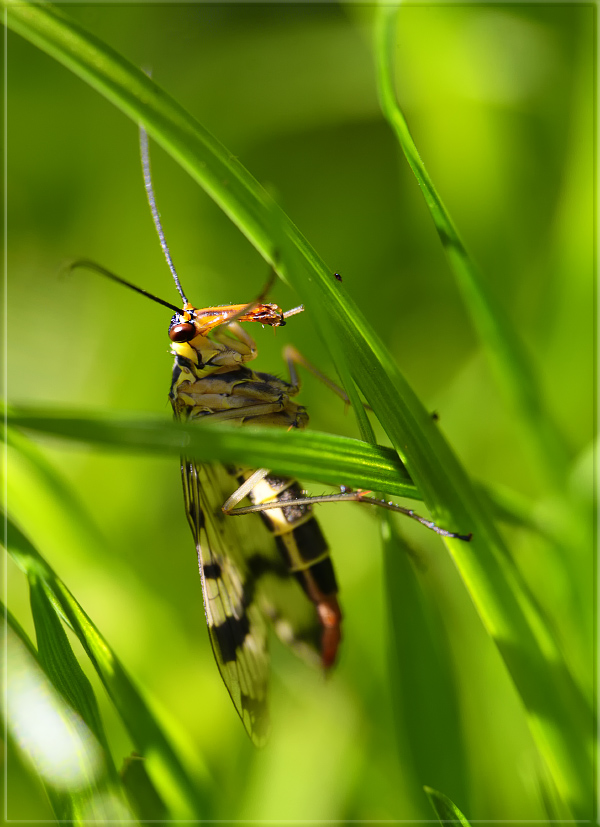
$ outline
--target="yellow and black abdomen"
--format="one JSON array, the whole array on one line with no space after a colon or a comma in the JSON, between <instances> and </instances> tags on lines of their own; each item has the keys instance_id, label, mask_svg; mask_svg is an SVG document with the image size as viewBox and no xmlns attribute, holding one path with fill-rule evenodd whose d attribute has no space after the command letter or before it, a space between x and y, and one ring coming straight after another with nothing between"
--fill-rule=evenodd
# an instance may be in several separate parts
<instances>
[{"instance_id":1,"label":"yellow and black abdomen","mask_svg":"<svg viewBox=\"0 0 600 827\"><path fill-rule=\"evenodd\" d=\"M304 496L297 481L286 477L268 475L252 489L248 496L253 505L277 502L281 504L281 508L271 508L259 514L274 537L277 549L288 571L293 574L307 596L315 606L321 629L321 637L319 646L322 665L327 668L333 665L341 638L340 624L342 615L336 597L338 588L328 546L311 506L307 504L296 504L295 501ZM237 481L241 484L250 476L251 472L239 474Z\"/></svg>"}]
</instances>

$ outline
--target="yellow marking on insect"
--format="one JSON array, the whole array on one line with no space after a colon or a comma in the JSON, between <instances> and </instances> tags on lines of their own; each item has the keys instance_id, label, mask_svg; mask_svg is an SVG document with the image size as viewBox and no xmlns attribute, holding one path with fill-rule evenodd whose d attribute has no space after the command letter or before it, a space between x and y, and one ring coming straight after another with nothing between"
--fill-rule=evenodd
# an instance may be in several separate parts
<instances>
[{"instance_id":1,"label":"yellow marking on insect","mask_svg":"<svg viewBox=\"0 0 600 827\"><path fill-rule=\"evenodd\" d=\"M318 563L326 559L330 556L329 551L326 551L317 557L309 560L304 560L300 563L295 563L289 566L289 570L294 573L299 572L305 571L316 565ZM289 551L289 546L286 542L286 545Z\"/></svg>"}]
</instances>

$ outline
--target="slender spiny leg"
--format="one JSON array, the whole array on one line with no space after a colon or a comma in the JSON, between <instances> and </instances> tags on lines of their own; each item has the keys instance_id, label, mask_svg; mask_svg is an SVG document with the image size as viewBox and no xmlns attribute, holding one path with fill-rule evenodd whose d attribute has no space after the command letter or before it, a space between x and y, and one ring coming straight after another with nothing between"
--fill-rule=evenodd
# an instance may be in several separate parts
<instances>
[{"instance_id":1,"label":"slender spiny leg","mask_svg":"<svg viewBox=\"0 0 600 827\"><path fill-rule=\"evenodd\" d=\"M292 345L287 345L284 349L283 356L287 364L291 382L293 387L297 388L296 394L300 388L301 383L296 369L296 365L300 365L311 373L348 405L350 405L350 401L345 391L330 379L317 368L299 351ZM363 402L363 407L367 410L373 410L370 406Z\"/></svg>"},{"instance_id":2,"label":"slender spiny leg","mask_svg":"<svg viewBox=\"0 0 600 827\"><path fill-rule=\"evenodd\" d=\"M326 495L299 499L294 501L296 505L332 502L354 501L376 505L402 514L417 521L434 532L442 536L469 541L472 535L462 535L440 527L434 522L422 517L412 510L393 503L368 496L368 493L361 490L351 491L342 488L339 494ZM294 390L290 395L297 393L300 387L300 381L296 369L296 364L301 365L322 382L348 405L350 401L343 389L338 386L311 363L293 345L287 345L284 349L284 357L287 363L291 382ZM254 511L267 510L277 506L267 503L260 506L251 506L238 509L231 513L237 516ZM363 403L366 410L373 410L370 406Z\"/></svg>"},{"instance_id":3,"label":"slender spiny leg","mask_svg":"<svg viewBox=\"0 0 600 827\"><path fill-rule=\"evenodd\" d=\"M429 529L441 536L468 541L472 538L471 534L465 535L447 530L438 526L435 522L422 517L412 510L391 502L371 497L360 491L343 492L336 494L297 498L292 503L296 506L335 502L357 502L379 506L404 515L415 520ZM243 507L227 512L231 515L237 516L258 511L264 511L281 506L277 502Z\"/></svg>"}]
</instances>

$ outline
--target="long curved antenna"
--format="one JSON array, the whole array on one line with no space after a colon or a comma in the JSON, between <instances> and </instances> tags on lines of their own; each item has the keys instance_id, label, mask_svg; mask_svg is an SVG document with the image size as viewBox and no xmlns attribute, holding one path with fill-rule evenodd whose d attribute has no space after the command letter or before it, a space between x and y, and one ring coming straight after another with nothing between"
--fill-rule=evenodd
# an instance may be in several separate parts
<instances>
[{"instance_id":1,"label":"long curved antenna","mask_svg":"<svg viewBox=\"0 0 600 827\"><path fill-rule=\"evenodd\" d=\"M136 292L180 314L182 309L166 301L133 284L96 263L85 258L66 262L61 269L71 272L78 268L83 268L100 274Z\"/></svg>"},{"instance_id":2,"label":"long curved antenna","mask_svg":"<svg viewBox=\"0 0 600 827\"><path fill-rule=\"evenodd\" d=\"M167 244L156 204L152 182L150 163L149 147L148 136L144 127L140 124L139 128L140 138L140 147L143 173L146 192L154 223L158 234L161 247L175 283L177 289L182 299L184 305L189 304L185 295L175 268L171 258L169 248Z\"/></svg>"}]
</instances>

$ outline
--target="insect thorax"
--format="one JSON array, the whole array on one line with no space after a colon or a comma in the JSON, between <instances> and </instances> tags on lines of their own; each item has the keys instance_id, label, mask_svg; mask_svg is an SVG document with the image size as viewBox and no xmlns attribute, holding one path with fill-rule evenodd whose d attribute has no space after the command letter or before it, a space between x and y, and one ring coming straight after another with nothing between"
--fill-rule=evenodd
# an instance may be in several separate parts
<instances>
[{"instance_id":1,"label":"insect thorax","mask_svg":"<svg viewBox=\"0 0 600 827\"><path fill-rule=\"evenodd\" d=\"M298 388L270 374L252 371L243 364L255 357L254 343L227 336L220 336L218 340L206 337L196 337L192 343L173 343L172 352L175 357L172 382L169 396L177 418L190 420L208 417L217 420L230 420L239 424L246 422L259 425L270 425L287 428L304 428L309 419L304 408L289 398L298 392Z\"/></svg>"}]
</instances>

